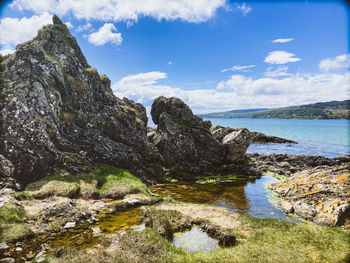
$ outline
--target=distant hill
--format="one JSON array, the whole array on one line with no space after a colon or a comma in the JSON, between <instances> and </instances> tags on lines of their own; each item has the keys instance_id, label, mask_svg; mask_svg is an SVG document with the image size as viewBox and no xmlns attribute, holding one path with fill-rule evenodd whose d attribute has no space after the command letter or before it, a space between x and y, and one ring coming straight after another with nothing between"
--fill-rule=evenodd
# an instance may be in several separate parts
<instances>
[{"instance_id":1,"label":"distant hill","mask_svg":"<svg viewBox=\"0 0 350 263\"><path fill-rule=\"evenodd\" d=\"M233 110L225 112L221 112L205 114L199 115L202 117L211 117L234 118L271 118L294 119L350 119L350 100L346 100L342 101L338 101L322 102L311 104L270 109L245 109Z\"/></svg>"}]
</instances>

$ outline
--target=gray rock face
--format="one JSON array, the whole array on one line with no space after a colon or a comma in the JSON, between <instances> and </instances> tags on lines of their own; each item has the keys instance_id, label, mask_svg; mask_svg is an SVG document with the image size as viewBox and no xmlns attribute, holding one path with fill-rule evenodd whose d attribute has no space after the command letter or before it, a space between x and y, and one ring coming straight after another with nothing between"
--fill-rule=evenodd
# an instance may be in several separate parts
<instances>
[{"instance_id":1,"label":"gray rock face","mask_svg":"<svg viewBox=\"0 0 350 263\"><path fill-rule=\"evenodd\" d=\"M184 102L177 98L173 98L158 97L154 102L151 109L152 118L154 123L158 125L156 130L149 130L148 136L154 143L163 157L167 167L177 166L184 173L196 174L201 173L201 175L212 172L222 172L226 170L231 173L233 167L228 167L234 163L243 162L245 152L251 141L251 137L249 131L245 129L239 130L232 130L224 134L224 131L217 130L213 133L210 131L211 123L208 121L204 121L199 117L193 114L190 108Z\"/></svg>"},{"instance_id":2,"label":"gray rock face","mask_svg":"<svg viewBox=\"0 0 350 263\"><path fill-rule=\"evenodd\" d=\"M131 170L145 180L152 180L151 175L145 173L145 167L152 167L163 160L157 149L147 138L147 118L145 108L141 105L125 98L121 100L113 95L110 85L110 81L106 75L99 75L96 69L89 66L75 39L58 17L54 16L53 20L54 24L43 27L34 39L18 46L15 53L1 58L0 120L0 167L1 177L11 174L21 182L25 184L41 177L56 168L64 168L74 173L91 169L95 163L106 163Z\"/></svg>"},{"instance_id":3,"label":"gray rock face","mask_svg":"<svg viewBox=\"0 0 350 263\"><path fill-rule=\"evenodd\" d=\"M235 128L216 126L210 130L214 137L222 143L226 149L226 156L225 158L226 162L233 162L237 160L242 159L245 155L247 149L251 143L253 138L251 134L248 129L242 128Z\"/></svg>"}]
</instances>

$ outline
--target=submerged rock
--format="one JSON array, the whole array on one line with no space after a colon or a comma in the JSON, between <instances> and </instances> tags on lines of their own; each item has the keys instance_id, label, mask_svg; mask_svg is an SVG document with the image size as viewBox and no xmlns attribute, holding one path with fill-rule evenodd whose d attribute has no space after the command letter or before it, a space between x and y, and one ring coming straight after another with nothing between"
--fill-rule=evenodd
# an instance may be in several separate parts
<instances>
[{"instance_id":1,"label":"submerged rock","mask_svg":"<svg viewBox=\"0 0 350 263\"><path fill-rule=\"evenodd\" d=\"M157 130L149 130L148 135L158 149L163 157L166 166L172 168L173 175L178 176L200 174L202 175L210 173L242 173L243 169L237 169L238 166L246 165L244 158L246 150L252 140L248 130L244 129L238 131L234 130L226 134L226 137L221 140L210 131L211 125L210 121L204 121L199 117L193 114L190 108L183 101L178 98L173 97L169 98L159 97L152 103L151 113L153 121L157 126Z\"/></svg>"},{"instance_id":2,"label":"submerged rock","mask_svg":"<svg viewBox=\"0 0 350 263\"><path fill-rule=\"evenodd\" d=\"M145 107L126 98L120 99L114 96L110 86L110 81L106 75L101 75L89 65L75 39L69 32L68 28L54 15L53 24L44 26L33 40L17 46L16 53L1 57L0 120L0 177L12 176L18 179L21 183L26 184L42 177L56 168L63 168L74 173L90 170L96 163L107 163L116 166L130 169L145 180L152 181L156 180L154 172L150 173L145 167L156 167L162 158L157 149L147 138L147 119Z\"/></svg>"}]
</instances>

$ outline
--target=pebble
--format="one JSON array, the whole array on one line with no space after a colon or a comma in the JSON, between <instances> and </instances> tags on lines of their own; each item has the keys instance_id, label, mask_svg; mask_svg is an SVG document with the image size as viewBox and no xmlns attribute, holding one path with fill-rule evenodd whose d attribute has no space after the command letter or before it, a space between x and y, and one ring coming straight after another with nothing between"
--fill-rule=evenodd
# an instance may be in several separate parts
<instances>
[{"instance_id":1,"label":"pebble","mask_svg":"<svg viewBox=\"0 0 350 263\"><path fill-rule=\"evenodd\" d=\"M0 263L15 263L15 259L13 258L2 258L4 259L0 259Z\"/></svg>"},{"instance_id":2,"label":"pebble","mask_svg":"<svg viewBox=\"0 0 350 263\"><path fill-rule=\"evenodd\" d=\"M64 227L65 228L74 228L76 225L76 223L74 222L67 222Z\"/></svg>"}]
</instances>

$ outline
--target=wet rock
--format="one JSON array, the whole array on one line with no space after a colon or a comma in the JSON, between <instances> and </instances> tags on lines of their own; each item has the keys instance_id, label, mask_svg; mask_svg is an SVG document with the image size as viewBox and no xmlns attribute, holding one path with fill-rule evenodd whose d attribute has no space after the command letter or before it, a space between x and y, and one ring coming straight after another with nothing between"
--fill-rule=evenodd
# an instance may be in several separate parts
<instances>
[{"instance_id":1,"label":"wet rock","mask_svg":"<svg viewBox=\"0 0 350 263\"><path fill-rule=\"evenodd\" d=\"M157 126L156 130L153 129L148 131L148 136L156 146L163 157L166 166L170 168L169 172L173 176L191 177L195 174L221 173L226 170L229 174L237 165L229 167L225 165L241 162L245 154L246 149L250 143L250 136L246 129L232 131L226 138L224 142L210 132L211 124L209 121L204 121L199 117L193 114L190 108L184 102L177 98L173 97L171 98L159 97L152 103L151 113L153 121Z\"/></svg>"},{"instance_id":2,"label":"wet rock","mask_svg":"<svg viewBox=\"0 0 350 263\"><path fill-rule=\"evenodd\" d=\"M63 168L73 173L91 170L95 163L105 163L114 165L118 167L130 169L145 181L156 181L161 170L157 168L161 157L157 149L147 138L147 115L143 106L126 98L120 99L114 96L110 86L110 80L104 75L99 75L97 71L89 65L75 39L69 32L68 28L57 17L53 17L54 24L48 25L39 30L38 35L32 40L17 46L15 53L0 58L1 66L0 111L0 178L10 177L18 180L24 185L42 177L57 168ZM150 173L147 168L154 166L157 173Z\"/></svg>"}]
</instances>

